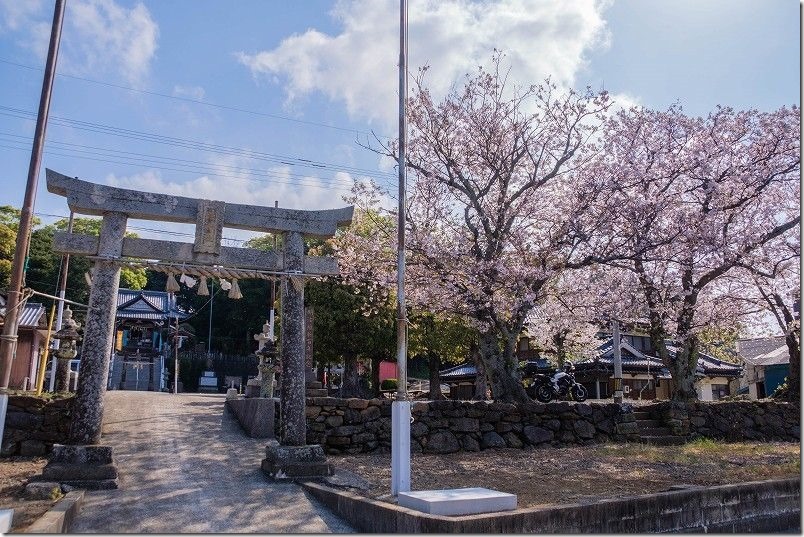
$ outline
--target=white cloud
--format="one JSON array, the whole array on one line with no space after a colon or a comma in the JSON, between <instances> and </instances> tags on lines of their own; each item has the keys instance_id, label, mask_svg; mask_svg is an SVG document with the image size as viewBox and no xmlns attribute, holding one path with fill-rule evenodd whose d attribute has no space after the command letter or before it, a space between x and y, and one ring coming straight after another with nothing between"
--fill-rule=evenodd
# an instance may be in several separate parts
<instances>
[{"instance_id":1,"label":"white cloud","mask_svg":"<svg viewBox=\"0 0 804 537\"><path fill-rule=\"evenodd\" d=\"M563 87L572 85L589 49L608 45L608 34L602 14L607 4L596 0L502 0L494 2L470 2L463 0L416 0L409 5L409 69L413 74L420 66L431 65L427 83L434 94L442 95L463 75L488 62L494 48L504 50L512 67L511 77L516 83L537 83L548 76ZM320 92L334 101L342 102L352 118L378 122L385 126L392 125L397 113L398 3L392 0L356 0L350 2L340 1L331 13L342 26L341 33L331 36L314 29L287 37L275 49L252 53L239 52L235 56L257 76L266 76L284 84L289 104L313 92Z\"/></svg>"},{"instance_id":2,"label":"white cloud","mask_svg":"<svg viewBox=\"0 0 804 537\"><path fill-rule=\"evenodd\" d=\"M0 10L2 25L0 25L0 30L6 31L9 30L14 31L24 26L37 14L43 10L44 4L42 0L0 0Z\"/></svg>"},{"instance_id":3,"label":"white cloud","mask_svg":"<svg viewBox=\"0 0 804 537\"><path fill-rule=\"evenodd\" d=\"M96 75L100 72L115 72L128 83L136 87L144 87L149 71L150 64L156 52L159 30L149 11L141 2L129 9L120 5L113 0L72 0L66 5L59 57L59 71L81 75ZM49 40L53 10L51 3L33 2L17 0L0 0L0 18L3 31L20 33L19 44L31 50L41 59L45 58Z\"/></svg>"},{"instance_id":4,"label":"white cloud","mask_svg":"<svg viewBox=\"0 0 804 537\"><path fill-rule=\"evenodd\" d=\"M613 114L620 110L626 110L636 106L642 106L643 104L639 97L625 92L618 93L613 93L609 95L612 104L608 113Z\"/></svg>"},{"instance_id":5,"label":"white cloud","mask_svg":"<svg viewBox=\"0 0 804 537\"><path fill-rule=\"evenodd\" d=\"M69 7L68 28L73 29L80 38L75 41L69 40L69 34L64 35L65 45L71 45L71 50L78 58L69 58L74 62L80 61L81 65L72 65L75 69L91 72L101 69L117 69L130 84L141 86L148 73L150 62L156 52L159 30L148 9L141 3L136 4L132 9L127 9L110 0L86 0L81 2L70 3Z\"/></svg>"},{"instance_id":6,"label":"white cloud","mask_svg":"<svg viewBox=\"0 0 804 537\"><path fill-rule=\"evenodd\" d=\"M107 175L105 181L107 185L147 192L152 192L196 198L217 200L233 203L268 206L273 207L276 200L280 207L307 210L330 209L346 206L341 197L347 194L352 180L351 175L345 172L336 172L337 188L333 188L333 181L311 176L298 177L292 175L289 166L277 166L261 171L252 169L253 161L237 156L222 156L214 159L209 166L215 174L202 175L190 180L177 180L164 178L159 170L149 170L129 176Z\"/></svg>"}]
</instances>

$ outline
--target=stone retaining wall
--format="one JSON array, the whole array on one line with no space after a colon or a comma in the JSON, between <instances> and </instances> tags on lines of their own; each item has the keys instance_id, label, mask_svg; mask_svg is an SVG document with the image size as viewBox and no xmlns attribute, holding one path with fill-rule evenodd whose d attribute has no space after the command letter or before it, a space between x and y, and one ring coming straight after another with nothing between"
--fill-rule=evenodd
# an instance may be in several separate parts
<instances>
[{"instance_id":1,"label":"stone retaining wall","mask_svg":"<svg viewBox=\"0 0 804 537\"><path fill-rule=\"evenodd\" d=\"M521 448L525 446L585 444L599 443L609 440L638 440L637 428L631 408L613 404L556 402L545 404L535 402L523 405L480 401L449 401L418 401L412 404L411 447L412 452L437 453L450 453L460 451L478 451L491 448ZM342 399L325 397L307 399L307 443L324 445L328 453L357 453L391 449L391 400Z\"/></svg>"},{"instance_id":2,"label":"stone retaining wall","mask_svg":"<svg viewBox=\"0 0 804 537\"><path fill-rule=\"evenodd\" d=\"M800 406L789 403L770 401L731 401L725 402L694 403L689 409L690 433L712 438L731 440L767 440L800 441Z\"/></svg>"},{"instance_id":3,"label":"stone retaining wall","mask_svg":"<svg viewBox=\"0 0 804 537\"><path fill-rule=\"evenodd\" d=\"M654 416L670 426L675 435L696 437L700 436L733 441L750 440L777 440L797 442L800 440L800 406L791 403L768 400L757 401L734 401L696 402L688 405L666 402L651 407L651 411Z\"/></svg>"},{"instance_id":4,"label":"stone retaining wall","mask_svg":"<svg viewBox=\"0 0 804 537\"><path fill-rule=\"evenodd\" d=\"M53 444L66 442L70 423L70 413L73 396L61 398L49 399L25 395L10 395L9 399L0 455L5 456L19 455L30 456L44 456L52 450Z\"/></svg>"},{"instance_id":5,"label":"stone retaining wall","mask_svg":"<svg viewBox=\"0 0 804 537\"><path fill-rule=\"evenodd\" d=\"M275 432L278 428L279 398L241 398L227 398L226 406L232 413L246 433L252 438L275 438Z\"/></svg>"}]
</instances>

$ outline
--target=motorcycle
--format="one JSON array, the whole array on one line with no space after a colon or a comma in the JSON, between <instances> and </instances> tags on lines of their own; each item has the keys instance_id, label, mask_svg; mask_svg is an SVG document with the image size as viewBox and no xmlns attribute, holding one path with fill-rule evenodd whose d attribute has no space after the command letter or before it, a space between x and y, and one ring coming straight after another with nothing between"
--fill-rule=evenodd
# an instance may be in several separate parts
<instances>
[{"instance_id":1,"label":"motorcycle","mask_svg":"<svg viewBox=\"0 0 804 537\"><path fill-rule=\"evenodd\" d=\"M584 386L576 381L574 375L574 366L568 361L563 371L559 371L551 376L544 374L534 374L531 385L528 389L529 395L541 402L545 403L549 402L553 399L559 399L571 395L572 399L578 402L582 402L586 400L588 396L588 392Z\"/></svg>"}]
</instances>

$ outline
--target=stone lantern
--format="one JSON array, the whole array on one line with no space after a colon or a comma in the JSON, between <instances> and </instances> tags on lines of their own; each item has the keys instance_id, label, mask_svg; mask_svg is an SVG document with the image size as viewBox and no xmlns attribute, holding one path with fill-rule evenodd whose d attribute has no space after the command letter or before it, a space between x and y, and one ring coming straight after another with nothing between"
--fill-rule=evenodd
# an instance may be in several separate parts
<instances>
[{"instance_id":1,"label":"stone lantern","mask_svg":"<svg viewBox=\"0 0 804 537\"><path fill-rule=\"evenodd\" d=\"M259 359L258 372L258 378L248 380L246 394L248 398L256 395L250 391L259 387L259 397L273 398L274 375L280 368L277 347L270 330L270 325L267 320L263 327L263 332L259 334L254 335L254 339L258 342L258 348L255 354Z\"/></svg>"},{"instance_id":2,"label":"stone lantern","mask_svg":"<svg viewBox=\"0 0 804 537\"><path fill-rule=\"evenodd\" d=\"M261 349L256 352L257 356L260 358L259 369L261 384L260 397L272 398L274 387L274 374L280 370L279 364L278 353L274 340L267 340Z\"/></svg>"},{"instance_id":3,"label":"stone lantern","mask_svg":"<svg viewBox=\"0 0 804 537\"><path fill-rule=\"evenodd\" d=\"M58 350L55 353L57 360L56 391L69 391L70 369L69 363L77 354L77 342L80 338L78 331L81 325L72 319L72 311L68 306L63 313L63 321L62 328L53 335L53 338L60 341Z\"/></svg>"}]
</instances>

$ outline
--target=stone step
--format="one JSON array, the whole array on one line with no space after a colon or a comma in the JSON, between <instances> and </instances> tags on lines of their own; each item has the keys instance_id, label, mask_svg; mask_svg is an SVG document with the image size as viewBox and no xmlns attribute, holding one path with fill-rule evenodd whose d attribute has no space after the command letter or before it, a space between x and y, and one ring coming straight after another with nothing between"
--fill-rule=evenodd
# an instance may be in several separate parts
<instances>
[{"instance_id":1,"label":"stone step","mask_svg":"<svg viewBox=\"0 0 804 537\"><path fill-rule=\"evenodd\" d=\"M661 435L657 436L641 436L641 442L652 445L660 445L664 446L669 445L681 445L685 443L686 439L685 437L669 435Z\"/></svg>"},{"instance_id":2,"label":"stone step","mask_svg":"<svg viewBox=\"0 0 804 537\"><path fill-rule=\"evenodd\" d=\"M118 476L118 471L114 464L75 463L51 462L46 465L42 472L42 478L47 481L56 481L63 482L67 480L101 480L116 479Z\"/></svg>"},{"instance_id":3,"label":"stone step","mask_svg":"<svg viewBox=\"0 0 804 537\"><path fill-rule=\"evenodd\" d=\"M333 470L331 464L326 462L290 462L278 463L267 459L263 459L261 466L263 472L269 477L277 480L296 479L320 479L333 475Z\"/></svg>"},{"instance_id":4,"label":"stone step","mask_svg":"<svg viewBox=\"0 0 804 537\"><path fill-rule=\"evenodd\" d=\"M645 419L643 420L637 420L636 423L640 428L645 427L660 427L664 426L660 420L650 419Z\"/></svg>"},{"instance_id":5,"label":"stone step","mask_svg":"<svg viewBox=\"0 0 804 537\"><path fill-rule=\"evenodd\" d=\"M113 463L113 450L111 446L103 445L76 445L54 444L50 459L50 463L79 463L109 464Z\"/></svg>"},{"instance_id":6,"label":"stone step","mask_svg":"<svg viewBox=\"0 0 804 537\"><path fill-rule=\"evenodd\" d=\"M635 418L637 421L642 420L647 420L651 419L651 414L650 412L642 411L635 411L633 414Z\"/></svg>"},{"instance_id":7,"label":"stone step","mask_svg":"<svg viewBox=\"0 0 804 537\"><path fill-rule=\"evenodd\" d=\"M639 427L638 430L640 436L673 436L671 431L669 427L663 427Z\"/></svg>"},{"instance_id":8,"label":"stone step","mask_svg":"<svg viewBox=\"0 0 804 537\"><path fill-rule=\"evenodd\" d=\"M306 383L306 387L308 390L311 389L321 389L323 386L322 382L318 381L311 381Z\"/></svg>"},{"instance_id":9,"label":"stone step","mask_svg":"<svg viewBox=\"0 0 804 537\"><path fill-rule=\"evenodd\" d=\"M105 480L69 480L59 481L63 485L67 485L77 489L92 490L109 490L118 488L119 484L117 479L107 479Z\"/></svg>"},{"instance_id":10,"label":"stone step","mask_svg":"<svg viewBox=\"0 0 804 537\"><path fill-rule=\"evenodd\" d=\"M328 395L328 390L324 388L317 389L307 388L306 391L306 396L309 397L327 397Z\"/></svg>"}]
</instances>

